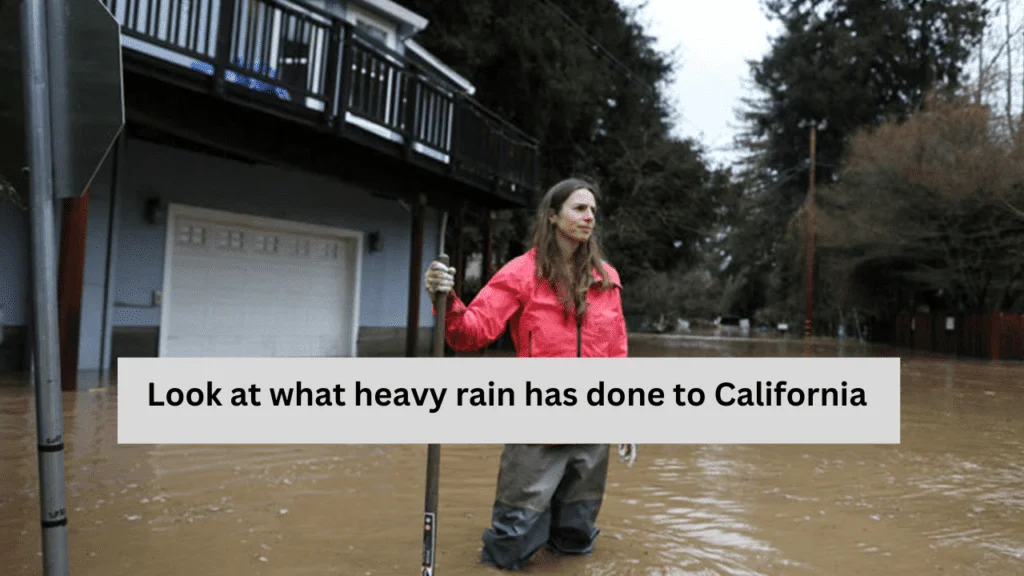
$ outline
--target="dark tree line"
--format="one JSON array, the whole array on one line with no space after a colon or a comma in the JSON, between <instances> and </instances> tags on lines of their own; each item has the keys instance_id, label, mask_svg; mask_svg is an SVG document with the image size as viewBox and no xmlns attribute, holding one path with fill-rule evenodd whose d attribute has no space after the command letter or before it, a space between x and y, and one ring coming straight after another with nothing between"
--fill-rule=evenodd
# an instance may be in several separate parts
<instances>
[{"instance_id":1,"label":"dark tree line","mask_svg":"<svg viewBox=\"0 0 1024 576\"><path fill-rule=\"evenodd\" d=\"M803 317L805 233L809 166L809 122L819 123L815 185L819 191L815 288L819 332L857 308L881 318L933 297L935 305L1018 306L1022 273L1014 260L1021 185L1012 179L1020 148L1012 142L977 136L988 115L964 109L963 93L974 94L968 59L982 38L990 2L975 0L763 0L763 10L783 27L765 55L749 65L757 96L744 102L740 115L746 129L737 142L747 153L742 163L725 169L711 167L699 143L672 136L673 111L664 95L673 70L671 55L658 52L635 16L613 0L408 0L404 3L432 21L421 42L478 86L477 99L541 141L544 186L571 175L594 178L604 189L600 226L603 243L627 284L626 305L633 314L700 319L727 313L799 325ZM531 209L505 216L497 236L499 263L522 252L528 233ZM971 158L980 149L992 157L971 170L1006 175L997 186L964 177L963 167L943 173L941 158ZM470 251L481 250L479 219L469 228ZM914 162L928 163L933 179L915 179ZM994 194L1002 198L972 212L971 205ZM961 188L937 185L945 177L956 178ZM898 143L917 142L917 148L899 148ZM877 228L891 226L887 241Z\"/></svg>"},{"instance_id":2,"label":"dark tree line","mask_svg":"<svg viewBox=\"0 0 1024 576\"><path fill-rule=\"evenodd\" d=\"M637 286L686 271L701 259L700 243L721 224L723 199L735 190L727 174L710 168L698 143L672 137L671 109L663 94L672 74L671 55L660 53L633 15L613 0L407 0L403 4L427 17L431 23L420 42L478 87L476 99L539 140L542 148L542 177L545 188L568 176L583 176L597 181L603 191L599 227L603 246L625 281ZM513 257L525 250L533 208L510 215L496 234L499 262ZM626 291L627 308L639 313L651 303L637 291ZM480 251L480 220L474 220L469 231L469 251Z\"/></svg>"}]
</instances>

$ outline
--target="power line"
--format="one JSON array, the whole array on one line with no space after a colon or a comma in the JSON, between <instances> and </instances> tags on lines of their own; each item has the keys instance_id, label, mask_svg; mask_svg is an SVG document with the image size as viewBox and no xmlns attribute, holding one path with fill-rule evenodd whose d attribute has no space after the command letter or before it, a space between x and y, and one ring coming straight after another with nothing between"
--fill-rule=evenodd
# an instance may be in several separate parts
<instances>
[{"instance_id":1,"label":"power line","mask_svg":"<svg viewBox=\"0 0 1024 576\"><path fill-rule=\"evenodd\" d=\"M592 49L608 60L623 74L627 81L636 86L653 92L657 92L654 85L643 83L634 76L633 72L578 23L550 0L536 0L552 10L571 28L585 39ZM681 112L673 110L683 122L688 124L699 131L701 130Z\"/></svg>"},{"instance_id":2,"label":"power line","mask_svg":"<svg viewBox=\"0 0 1024 576\"><path fill-rule=\"evenodd\" d=\"M624 76L627 81L633 85L657 94L656 86L639 81L631 70L617 58L582 26L550 0L536 0L555 12L564 22L587 42L592 50L597 52L612 63ZM682 121L702 133L703 131L680 111L673 106L672 112Z\"/></svg>"},{"instance_id":3,"label":"power line","mask_svg":"<svg viewBox=\"0 0 1024 576\"><path fill-rule=\"evenodd\" d=\"M625 76L627 80L648 89L653 89L653 86L638 83L630 69L619 60L608 50L578 23L567 14L559 7L548 0L536 0L555 12L567 24L582 36L589 44L591 49L597 51L614 64Z\"/></svg>"}]
</instances>

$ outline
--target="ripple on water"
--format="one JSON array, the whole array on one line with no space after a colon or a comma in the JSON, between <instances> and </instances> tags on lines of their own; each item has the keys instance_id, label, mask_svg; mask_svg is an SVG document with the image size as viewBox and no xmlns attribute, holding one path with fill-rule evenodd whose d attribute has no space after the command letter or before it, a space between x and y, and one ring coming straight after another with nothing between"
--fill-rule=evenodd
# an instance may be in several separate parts
<instances>
[{"instance_id":1,"label":"ripple on water","mask_svg":"<svg viewBox=\"0 0 1024 576\"><path fill-rule=\"evenodd\" d=\"M612 464L607 495L601 514L602 535L593 556L533 570L570 576L712 574L716 575L945 574L1024 574L1024 432L1019 406L1024 405L1024 367L914 359L902 361L903 442L896 446L643 446L633 469ZM66 462L72 562L78 574L218 574L299 573L402 574L418 568L425 446L119 446L116 442L117 388L65 397ZM13 567L13 576L38 573L38 479L32 394L0 382L0 542L0 566ZM440 552L445 576L493 573L477 565L481 532L488 524L501 446L446 446L442 456ZM661 348L637 346L640 355L801 355L802 345L775 342L725 344L708 339L696 343L679 340Z\"/></svg>"}]
</instances>

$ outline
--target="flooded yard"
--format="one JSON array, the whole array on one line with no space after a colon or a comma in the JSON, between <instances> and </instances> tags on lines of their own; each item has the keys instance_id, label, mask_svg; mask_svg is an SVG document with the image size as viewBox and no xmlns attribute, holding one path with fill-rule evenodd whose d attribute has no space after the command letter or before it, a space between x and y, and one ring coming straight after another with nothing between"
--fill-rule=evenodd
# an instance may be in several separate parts
<instances>
[{"instance_id":1,"label":"flooded yard","mask_svg":"<svg viewBox=\"0 0 1024 576\"><path fill-rule=\"evenodd\" d=\"M633 469L613 460L597 548L591 557L549 561L539 557L527 573L581 576L636 575L825 575L1024 574L1024 365L941 358L904 358L902 365L902 445L894 446L642 446ZM70 555L73 575L418 575L426 446L277 446L267 447L117 446L117 386L102 386L64 396ZM23 376L8 377L0 389L0 572L9 576L41 574L41 563L34 397ZM481 531L488 525L501 446L444 446L442 453L437 576L500 573L478 563ZM631 351L636 356L801 356L805 345L801 342L636 336ZM805 352L820 356L855 356L883 352L823 341Z\"/></svg>"}]
</instances>

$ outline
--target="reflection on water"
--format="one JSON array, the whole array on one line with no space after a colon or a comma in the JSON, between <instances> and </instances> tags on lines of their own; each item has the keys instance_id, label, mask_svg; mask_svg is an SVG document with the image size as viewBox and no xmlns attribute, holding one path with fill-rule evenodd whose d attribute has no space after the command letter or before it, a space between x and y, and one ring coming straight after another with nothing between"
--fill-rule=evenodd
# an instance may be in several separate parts
<instances>
[{"instance_id":1,"label":"reflection on water","mask_svg":"<svg viewBox=\"0 0 1024 576\"><path fill-rule=\"evenodd\" d=\"M619 575L922 574L1024 575L1024 365L919 358L902 361L902 446L643 446L632 470L613 462L598 548L591 557L553 560L541 557L528 573L585 576ZM75 575L266 574L400 575L418 573L426 446L279 446L265 447L117 446L116 441L117 387L101 386L64 396L71 567ZM24 575L41 573L34 397L19 377L0 384L0 543L0 575ZM477 563L480 533L488 523L500 446L445 446L442 455L438 575L498 574ZM631 349L635 355L738 356L862 355L875 353L856 346L774 340L726 340L638 336Z\"/></svg>"}]
</instances>

